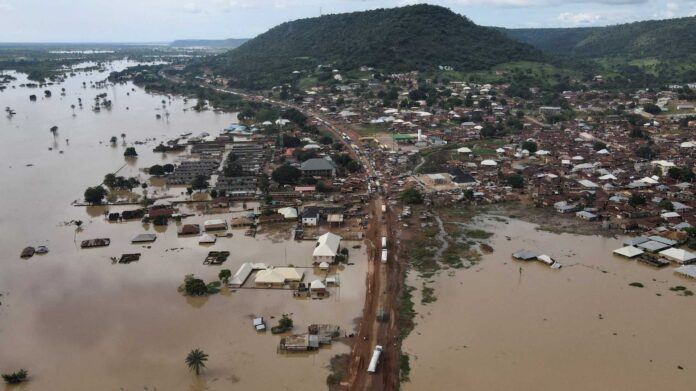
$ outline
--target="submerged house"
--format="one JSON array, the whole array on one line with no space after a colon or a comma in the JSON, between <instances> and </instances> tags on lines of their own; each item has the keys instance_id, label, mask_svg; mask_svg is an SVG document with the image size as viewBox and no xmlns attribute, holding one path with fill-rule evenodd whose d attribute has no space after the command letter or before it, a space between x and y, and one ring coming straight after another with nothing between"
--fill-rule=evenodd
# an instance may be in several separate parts
<instances>
[{"instance_id":1,"label":"submerged house","mask_svg":"<svg viewBox=\"0 0 696 391\"><path fill-rule=\"evenodd\" d=\"M255 285L264 285L268 286L279 287L291 282L301 282L304 276L304 272L298 271L297 269L289 267L277 267L275 268L269 268L264 270L260 270L257 274L255 280Z\"/></svg>"},{"instance_id":2,"label":"submerged house","mask_svg":"<svg viewBox=\"0 0 696 391\"><path fill-rule=\"evenodd\" d=\"M340 242L342 238L339 236L330 232L328 232L318 238L316 246L313 253L313 258L314 262L321 262L325 261L329 262L333 262L339 250Z\"/></svg>"}]
</instances>

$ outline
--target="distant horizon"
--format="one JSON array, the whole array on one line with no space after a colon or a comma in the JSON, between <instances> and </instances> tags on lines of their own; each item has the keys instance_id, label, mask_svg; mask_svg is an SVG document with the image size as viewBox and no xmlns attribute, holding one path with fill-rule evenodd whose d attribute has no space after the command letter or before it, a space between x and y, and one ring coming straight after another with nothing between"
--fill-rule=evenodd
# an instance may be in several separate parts
<instances>
[{"instance_id":1,"label":"distant horizon","mask_svg":"<svg viewBox=\"0 0 696 391\"><path fill-rule=\"evenodd\" d=\"M0 0L0 34L5 40L1 44L165 44L180 40L207 40L250 39L281 23L323 15L396 7L420 3L444 6L482 26L509 28L558 28L601 27L641 21L671 19L696 15L696 2L692 0L674 0L665 2L658 0L575 0L568 2L557 0L443 0L427 1L393 0L179 0L120 0L117 5L112 2L80 0L57 0L45 5L41 0ZM129 9L140 9L137 14Z\"/></svg>"},{"instance_id":2,"label":"distant horizon","mask_svg":"<svg viewBox=\"0 0 696 391\"><path fill-rule=\"evenodd\" d=\"M179 41L213 41L236 40L251 40L257 36L252 37L235 37L213 38L204 37L202 38L179 38L157 41L67 41L0 41L0 46L15 45L169 45L174 42ZM499 26L482 26L484 27L495 28L518 29L536 29L540 30L547 29L565 29L588 28L598 28L614 26L622 24L643 22L648 21L678 19L684 17L673 17L675 18L638 20L631 22L610 24L598 26L553 27L512 27L514 28Z\"/></svg>"}]
</instances>

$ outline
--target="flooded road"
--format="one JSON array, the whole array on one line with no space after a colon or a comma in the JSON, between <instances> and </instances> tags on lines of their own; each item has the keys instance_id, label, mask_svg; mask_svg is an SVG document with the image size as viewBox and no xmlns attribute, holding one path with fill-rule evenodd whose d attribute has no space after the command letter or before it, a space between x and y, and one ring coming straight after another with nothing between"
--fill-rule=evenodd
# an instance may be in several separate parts
<instances>
[{"instance_id":1,"label":"flooded road","mask_svg":"<svg viewBox=\"0 0 696 391\"><path fill-rule=\"evenodd\" d=\"M351 249L351 266L331 271L340 275L341 287L331 289L332 296L324 300L293 299L291 291L243 289L223 292L206 298L186 298L176 291L184 276L192 273L208 282L215 280L221 267L234 271L244 262L261 262L271 265L292 265L303 267L307 281L325 276L310 266L314 243L272 239L262 233L255 238L244 237L244 230L231 230L233 238L221 238L212 246L199 246L196 237L178 237L174 223L164 228L134 222L108 223L103 216L104 210L121 211L135 207L73 207L71 203L82 198L85 187L98 185L106 174L126 165L118 175L148 177L139 170L158 163L177 161L179 154L152 154L151 149L160 142L187 132L215 134L237 119L234 114L182 111L196 102L184 103L182 99L150 95L130 84L99 89L89 88L90 81L104 80L106 73L73 77L63 84L39 89L9 88L0 94L0 106L9 106L17 112L16 117L0 119L1 188L0 239L0 353L0 373L26 368L31 379L21 390L141 390L324 389L330 356L350 351L342 342L310 354L284 355L275 353L280 337L253 331L251 316L263 316L271 327L283 313L291 313L295 323L294 332L302 333L310 323L333 323L350 332L363 307L366 260L365 249ZM198 378L186 369L184 358L192 348L200 348L210 355L205 371ZM220 267L202 265L206 252L213 250L230 250L230 259ZM134 145L140 156L134 161L124 162L121 132L126 134L125 145L149 139L146 145ZM95 113L90 110L94 95L105 92L113 102L112 109ZM83 250L78 248L81 240L99 237L112 238L110 247ZM192 225L213 218L231 218L242 212L206 216L193 209L184 211L196 215L183 221ZM18 258L22 247L46 245L51 252L24 260ZM111 258L134 252L143 253L140 261L127 265L113 264ZM145 246L129 243L136 234L157 232L158 240ZM180 194L182 189L167 189L151 185L149 192ZM69 105L77 103L77 97L82 97L84 109L73 112ZM63 223L72 220L83 220L82 230ZM45 89L52 90L52 98L41 98ZM112 135L118 138L117 146L108 145ZM29 94L37 94L38 102L29 102ZM59 126L55 139L48 128ZM60 96L61 88L66 88L66 96Z\"/></svg>"},{"instance_id":2,"label":"flooded road","mask_svg":"<svg viewBox=\"0 0 696 391\"><path fill-rule=\"evenodd\" d=\"M681 285L694 291L695 283L673 274L673 266L660 270L612 255L611 251L622 246L622 240L592 236L561 235L536 231L533 224L511 219L508 224L488 219L477 227L496 233L489 242L496 251L484 256L480 263L470 269L457 271L452 277L443 272L433 278L437 302L425 306L420 304L420 294L415 294L417 327L404 342L404 351L411 355L411 382L403 384L403 390L442 389L497 390L690 390L696 377L696 335L693 330L696 320L696 298L678 296L670 287ZM527 249L550 255L565 266L559 270L553 270L540 262L524 263L511 259L511 253L520 249ZM420 286L417 278L411 275L409 285ZM633 282L644 283L644 288L628 286Z\"/></svg>"}]
</instances>

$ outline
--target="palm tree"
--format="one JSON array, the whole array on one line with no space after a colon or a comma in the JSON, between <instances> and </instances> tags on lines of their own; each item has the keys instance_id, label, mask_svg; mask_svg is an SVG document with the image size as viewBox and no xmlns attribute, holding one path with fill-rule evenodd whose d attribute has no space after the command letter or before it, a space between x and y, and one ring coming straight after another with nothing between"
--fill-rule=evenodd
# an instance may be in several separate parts
<instances>
[{"instance_id":1,"label":"palm tree","mask_svg":"<svg viewBox=\"0 0 696 391\"><path fill-rule=\"evenodd\" d=\"M199 376L201 369L205 367L205 362L208 358L208 355L199 349L193 349L186 357L185 361L189 369L193 371Z\"/></svg>"}]
</instances>

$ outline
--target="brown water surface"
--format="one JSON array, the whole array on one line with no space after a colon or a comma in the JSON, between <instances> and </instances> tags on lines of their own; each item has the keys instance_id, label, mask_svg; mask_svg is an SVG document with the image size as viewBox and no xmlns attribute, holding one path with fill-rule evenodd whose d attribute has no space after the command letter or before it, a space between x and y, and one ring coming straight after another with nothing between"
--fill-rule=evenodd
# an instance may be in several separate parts
<instances>
[{"instance_id":1,"label":"brown water surface","mask_svg":"<svg viewBox=\"0 0 696 391\"><path fill-rule=\"evenodd\" d=\"M437 302L427 305L417 304L416 330L405 340L404 349L411 357L411 382L403 385L404 390L442 389L447 390L683 390L692 389L696 375L696 298L679 296L668 289L679 284L696 291L696 284L674 274L671 267L659 270L612 255L612 250L622 247L622 239L538 232L533 225L515 219L506 224L487 219L482 228L496 233L490 241L495 253L484 256L480 264L452 275L444 272L433 278ZM565 266L559 270L553 270L541 263L521 263L512 259L510 254L522 248L549 254ZM410 275L410 285L422 286L422 280ZM630 287L631 282L641 282L645 288Z\"/></svg>"},{"instance_id":2,"label":"brown water surface","mask_svg":"<svg viewBox=\"0 0 696 391\"><path fill-rule=\"evenodd\" d=\"M80 199L85 188L100 183L104 175L125 166L118 174L149 179L140 171L156 163L171 162L181 158L178 154L158 155L150 151L158 142L189 132L215 134L237 118L234 114L198 113L182 110L196 103L148 94L131 84L103 89L89 88L90 81L103 80L106 73L78 74L61 85L38 89L19 88L22 78L0 95L0 106L9 106L18 112L14 118L0 118L0 167L2 208L0 214L0 334L0 373L27 368L32 378L22 390L135 390L324 389L329 357L349 350L340 342L312 354L282 355L275 352L280 337L254 332L250 317L263 315L272 326L282 313L293 314L296 332L304 332L309 323L332 323L352 331L354 318L361 314L367 260L364 250L351 250L351 260L357 264L339 270L342 285L326 300L294 300L290 291L246 290L228 291L206 298L187 298L176 292L185 275L192 273L209 281L216 280L220 268L201 264L208 250L230 250L231 257L222 267L235 271L244 262L262 262L272 265L310 266L313 243L270 239L264 235L246 238L243 230L233 230L234 237L221 239L213 246L199 246L196 237L177 237L175 225L157 229L139 222L107 223L102 215L106 211L120 211L134 207L72 207L71 202ZM210 357L203 375L197 378L183 365L186 354L193 348L202 348ZM210 218L230 218L243 212L238 204L230 214L203 215L193 207L183 211L197 214L184 222L200 224ZM95 95L104 91L113 102L113 109L94 113L90 108ZM79 249L81 239L111 237L111 247L85 250ZM48 245L50 253L25 260L19 259L21 249L28 246ZM135 145L139 158L126 164L121 133L126 133L126 144L148 140L146 145ZM158 233L156 242L144 246L130 244L130 239L143 231ZM141 261L127 265L113 264L111 258L134 252L142 253ZM182 188L168 189L156 181L147 192L180 195ZM84 220L81 231L63 223L72 220ZM73 112L69 105L77 103L77 97L82 97L84 109ZM303 269L309 280L323 276L312 269ZM52 98L41 98L44 89L53 90ZM118 146L108 145L112 135L119 138ZM48 128L58 125L58 135L54 138ZM29 94L40 96L37 102L29 102ZM113 63L114 70L124 67L124 62ZM66 88L66 96L60 96L60 87Z\"/></svg>"}]
</instances>

